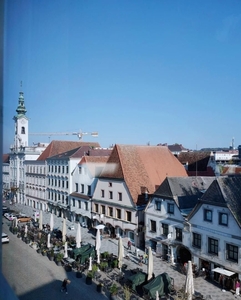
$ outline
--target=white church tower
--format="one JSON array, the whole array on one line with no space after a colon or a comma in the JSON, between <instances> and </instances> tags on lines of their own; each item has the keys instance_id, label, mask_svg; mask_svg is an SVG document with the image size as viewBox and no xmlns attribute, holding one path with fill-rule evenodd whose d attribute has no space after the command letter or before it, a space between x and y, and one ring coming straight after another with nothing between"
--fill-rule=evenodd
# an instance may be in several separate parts
<instances>
[{"instance_id":1,"label":"white church tower","mask_svg":"<svg viewBox=\"0 0 241 300\"><path fill-rule=\"evenodd\" d=\"M22 147L27 147L28 145L28 118L26 117L26 113L27 111L25 107L24 100L23 92L20 92L19 95L19 101L17 109L16 108L17 115L13 118L15 122L15 126L14 145L16 150L21 148Z\"/></svg>"},{"instance_id":2,"label":"white church tower","mask_svg":"<svg viewBox=\"0 0 241 300\"><path fill-rule=\"evenodd\" d=\"M36 161L39 156L44 150L48 144L38 144L34 146L28 146L28 137L29 133L28 130L29 124L28 119L26 116L27 111L25 107L24 98L24 93L20 90L18 105L16 110L17 114L13 117L15 130L14 133L14 144L10 146L9 161L9 171L10 199L14 202L23 204L26 203L25 187L26 179L25 161Z\"/></svg>"}]
</instances>

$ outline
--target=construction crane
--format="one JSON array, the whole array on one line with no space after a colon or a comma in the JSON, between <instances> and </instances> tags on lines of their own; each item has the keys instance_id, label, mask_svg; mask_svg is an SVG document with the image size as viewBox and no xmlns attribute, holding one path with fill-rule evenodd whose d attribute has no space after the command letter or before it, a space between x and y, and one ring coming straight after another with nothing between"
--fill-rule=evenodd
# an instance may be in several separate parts
<instances>
[{"instance_id":1,"label":"construction crane","mask_svg":"<svg viewBox=\"0 0 241 300\"><path fill-rule=\"evenodd\" d=\"M81 140L82 139L84 135L90 135L94 137L98 137L98 132L82 132L81 130L78 132L61 132L45 133L29 133L29 135L42 135L42 136L46 135L50 137L50 136L65 135L74 135L78 136L79 140Z\"/></svg>"}]
</instances>

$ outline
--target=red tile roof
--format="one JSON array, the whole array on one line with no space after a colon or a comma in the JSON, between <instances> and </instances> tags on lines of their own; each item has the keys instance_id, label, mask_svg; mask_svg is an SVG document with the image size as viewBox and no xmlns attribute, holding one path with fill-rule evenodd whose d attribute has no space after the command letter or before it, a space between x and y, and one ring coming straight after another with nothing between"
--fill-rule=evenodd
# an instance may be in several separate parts
<instances>
[{"instance_id":1,"label":"red tile roof","mask_svg":"<svg viewBox=\"0 0 241 300\"><path fill-rule=\"evenodd\" d=\"M99 143L85 142L66 141L61 141L53 140L48 146L39 157L37 160L41 160L41 161L45 160L50 157L53 156L57 155L76 148L81 146L100 147Z\"/></svg>"},{"instance_id":2,"label":"red tile roof","mask_svg":"<svg viewBox=\"0 0 241 300\"><path fill-rule=\"evenodd\" d=\"M106 178L120 179L125 181L134 202L134 203L139 204L140 195L147 190L150 195L155 192L157 186L161 184L167 176L187 176L187 173L182 165L173 154L169 151L167 147L159 146L146 146L124 145L115 145L115 146L101 175L101 177Z\"/></svg>"},{"instance_id":3,"label":"red tile roof","mask_svg":"<svg viewBox=\"0 0 241 300\"><path fill-rule=\"evenodd\" d=\"M9 163L9 156L10 158L9 154L3 154L3 163Z\"/></svg>"}]
</instances>

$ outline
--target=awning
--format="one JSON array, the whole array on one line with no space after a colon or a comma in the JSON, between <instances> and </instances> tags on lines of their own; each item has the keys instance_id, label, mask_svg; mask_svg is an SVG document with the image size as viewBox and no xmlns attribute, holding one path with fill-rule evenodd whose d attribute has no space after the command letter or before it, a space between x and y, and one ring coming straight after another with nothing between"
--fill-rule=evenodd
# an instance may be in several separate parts
<instances>
[{"instance_id":1,"label":"awning","mask_svg":"<svg viewBox=\"0 0 241 300\"><path fill-rule=\"evenodd\" d=\"M234 272L228 271L228 270L217 267L218 268L216 268L211 271L216 272L227 276L231 276L235 274Z\"/></svg>"}]
</instances>

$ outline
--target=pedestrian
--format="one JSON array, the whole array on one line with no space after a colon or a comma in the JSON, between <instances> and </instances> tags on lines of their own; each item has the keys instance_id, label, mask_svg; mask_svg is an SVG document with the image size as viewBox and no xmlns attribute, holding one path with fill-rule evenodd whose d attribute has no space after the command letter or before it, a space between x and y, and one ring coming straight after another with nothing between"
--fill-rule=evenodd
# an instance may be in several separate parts
<instances>
[{"instance_id":1,"label":"pedestrian","mask_svg":"<svg viewBox=\"0 0 241 300\"><path fill-rule=\"evenodd\" d=\"M127 250L131 250L131 245L132 245L130 240L128 240L127 247L128 245Z\"/></svg>"},{"instance_id":2,"label":"pedestrian","mask_svg":"<svg viewBox=\"0 0 241 300\"><path fill-rule=\"evenodd\" d=\"M67 286L70 282L70 280L69 280L66 278L65 278L62 283L61 290L61 292L66 292L64 293L68 294L67 287Z\"/></svg>"},{"instance_id":3,"label":"pedestrian","mask_svg":"<svg viewBox=\"0 0 241 300\"><path fill-rule=\"evenodd\" d=\"M235 285L236 295L238 295L239 297L240 293L240 281L241 280L237 279Z\"/></svg>"},{"instance_id":4,"label":"pedestrian","mask_svg":"<svg viewBox=\"0 0 241 300\"><path fill-rule=\"evenodd\" d=\"M144 253L143 257L145 265L146 263L147 265L148 260L148 256L147 253Z\"/></svg>"},{"instance_id":5,"label":"pedestrian","mask_svg":"<svg viewBox=\"0 0 241 300\"><path fill-rule=\"evenodd\" d=\"M224 276L221 274L219 277L219 281L221 288L221 290L223 290L223 286Z\"/></svg>"}]
</instances>

